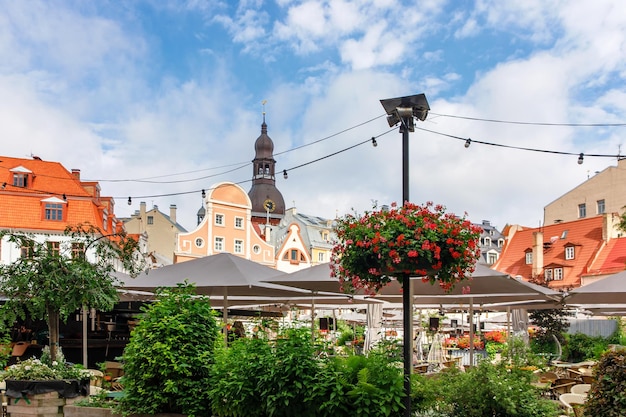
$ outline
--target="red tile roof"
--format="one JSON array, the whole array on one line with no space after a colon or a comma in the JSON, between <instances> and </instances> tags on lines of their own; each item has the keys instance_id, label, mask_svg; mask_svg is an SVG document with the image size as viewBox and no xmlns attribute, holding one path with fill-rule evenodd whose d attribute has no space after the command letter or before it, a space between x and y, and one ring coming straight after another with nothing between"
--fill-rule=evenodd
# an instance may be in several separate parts
<instances>
[{"instance_id":1,"label":"red tile roof","mask_svg":"<svg viewBox=\"0 0 626 417\"><path fill-rule=\"evenodd\" d=\"M598 275L613 274L622 271L626 269L626 238L610 239L605 248L601 250L598 256L592 263L588 270L586 275Z\"/></svg>"},{"instance_id":2,"label":"red tile roof","mask_svg":"<svg viewBox=\"0 0 626 417\"><path fill-rule=\"evenodd\" d=\"M602 215L570 222L559 223L538 228L523 228L517 231L506 241L499 259L494 266L494 269L516 276L518 275L527 280L532 278L532 264L526 264L525 253L533 248L534 233L543 232L543 268L563 267L563 280L550 281L549 286L553 288L572 288L580 286L581 276L587 273L592 262L604 247L603 232L603 224L604 220ZM569 245L575 245L575 258L571 260L565 260L565 248Z\"/></svg>"},{"instance_id":3,"label":"red tile roof","mask_svg":"<svg viewBox=\"0 0 626 417\"><path fill-rule=\"evenodd\" d=\"M51 162L38 159L28 159L0 156L0 214L0 228L10 228L14 229L63 231L67 226L87 222L102 228L103 224L103 213L105 206L99 197L99 188L96 183L81 183L79 176L70 172L57 162ZM44 200L54 198L62 202L65 195L64 221L44 220ZM13 172L29 172L29 179L26 187L13 186Z\"/></svg>"}]
</instances>

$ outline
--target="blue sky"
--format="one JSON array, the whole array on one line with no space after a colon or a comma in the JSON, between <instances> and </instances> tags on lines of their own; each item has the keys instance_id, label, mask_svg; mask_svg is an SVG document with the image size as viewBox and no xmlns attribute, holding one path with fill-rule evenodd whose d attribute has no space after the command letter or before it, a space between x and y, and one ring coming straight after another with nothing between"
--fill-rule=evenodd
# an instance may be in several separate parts
<instances>
[{"instance_id":1,"label":"blue sky","mask_svg":"<svg viewBox=\"0 0 626 417\"><path fill-rule=\"evenodd\" d=\"M626 123L626 16L619 0L527 1L272 0L224 1L199 0L73 1L0 1L0 130L3 154L16 157L36 156L81 170L83 179L100 180L103 195L115 196L117 216L128 216L144 201L168 213L169 204L177 204L179 221L188 229L195 227L195 214L201 204L201 191L223 181L233 181L249 191L254 147L265 109L269 135L274 141L278 172L287 169L289 178L276 177L288 207L295 205L300 212L329 218L401 200L401 134L387 125L379 99L425 93L432 111L410 138L410 199L417 203L433 201L476 222L489 219L499 229L509 223L537 227L543 219L543 207L598 172L617 163L626 127L608 125ZM578 153L607 155L603 157L586 156L582 165L577 164ZM379 146L359 145L375 135ZM556 151L552 153L517 150L511 147ZM463 146L466 137L475 141L468 149ZM503 123L472 119L521 122Z\"/></svg>"}]
</instances>

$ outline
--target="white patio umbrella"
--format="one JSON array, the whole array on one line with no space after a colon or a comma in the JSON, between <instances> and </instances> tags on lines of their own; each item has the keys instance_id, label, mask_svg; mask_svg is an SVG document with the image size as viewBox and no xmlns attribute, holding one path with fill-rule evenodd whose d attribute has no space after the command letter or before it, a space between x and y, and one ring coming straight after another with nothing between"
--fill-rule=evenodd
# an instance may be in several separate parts
<instances>
[{"instance_id":1,"label":"white patio umbrella","mask_svg":"<svg viewBox=\"0 0 626 417\"><path fill-rule=\"evenodd\" d=\"M371 350L382 338L381 331L382 333L383 310L383 306L380 304L371 304L367 306L367 324L364 345L364 351L367 352Z\"/></svg>"}]
</instances>

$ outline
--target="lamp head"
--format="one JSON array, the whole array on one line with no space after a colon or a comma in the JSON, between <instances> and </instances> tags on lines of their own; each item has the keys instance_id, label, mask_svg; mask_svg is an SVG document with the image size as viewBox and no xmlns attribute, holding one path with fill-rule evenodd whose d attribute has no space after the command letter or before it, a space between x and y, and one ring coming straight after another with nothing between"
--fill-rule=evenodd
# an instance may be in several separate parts
<instances>
[{"instance_id":1,"label":"lamp head","mask_svg":"<svg viewBox=\"0 0 626 417\"><path fill-rule=\"evenodd\" d=\"M424 93L416 95L380 100L380 101L388 116L387 119L390 127L392 127L399 123L402 118L406 120L416 118L422 121L426 119L430 108Z\"/></svg>"}]
</instances>

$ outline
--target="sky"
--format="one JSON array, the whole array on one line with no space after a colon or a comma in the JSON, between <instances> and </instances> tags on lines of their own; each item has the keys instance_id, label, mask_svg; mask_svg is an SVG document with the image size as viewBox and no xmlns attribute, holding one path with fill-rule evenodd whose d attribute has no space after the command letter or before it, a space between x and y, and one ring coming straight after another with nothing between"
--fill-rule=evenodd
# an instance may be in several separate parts
<instances>
[{"instance_id":1,"label":"sky","mask_svg":"<svg viewBox=\"0 0 626 417\"><path fill-rule=\"evenodd\" d=\"M80 169L82 180L99 180L102 195L114 196L117 217L130 216L143 201L169 215L169 205L176 204L178 221L188 230L194 230L202 192L224 181L237 183L247 192L251 188L253 148L264 118L274 145L278 186L289 209L330 219L402 201L402 133L388 125L380 100L425 93L431 111L409 136L409 199L418 205L431 201L478 224L485 220L501 230L507 223L535 227L542 225L544 207L600 171L617 164L626 132L626 15L620 0L515 1L399 0L180 0L68 0L24 1L0 0L0 131L2 155L58 161L69 170Z\"/></svg>"}]
</instances>

